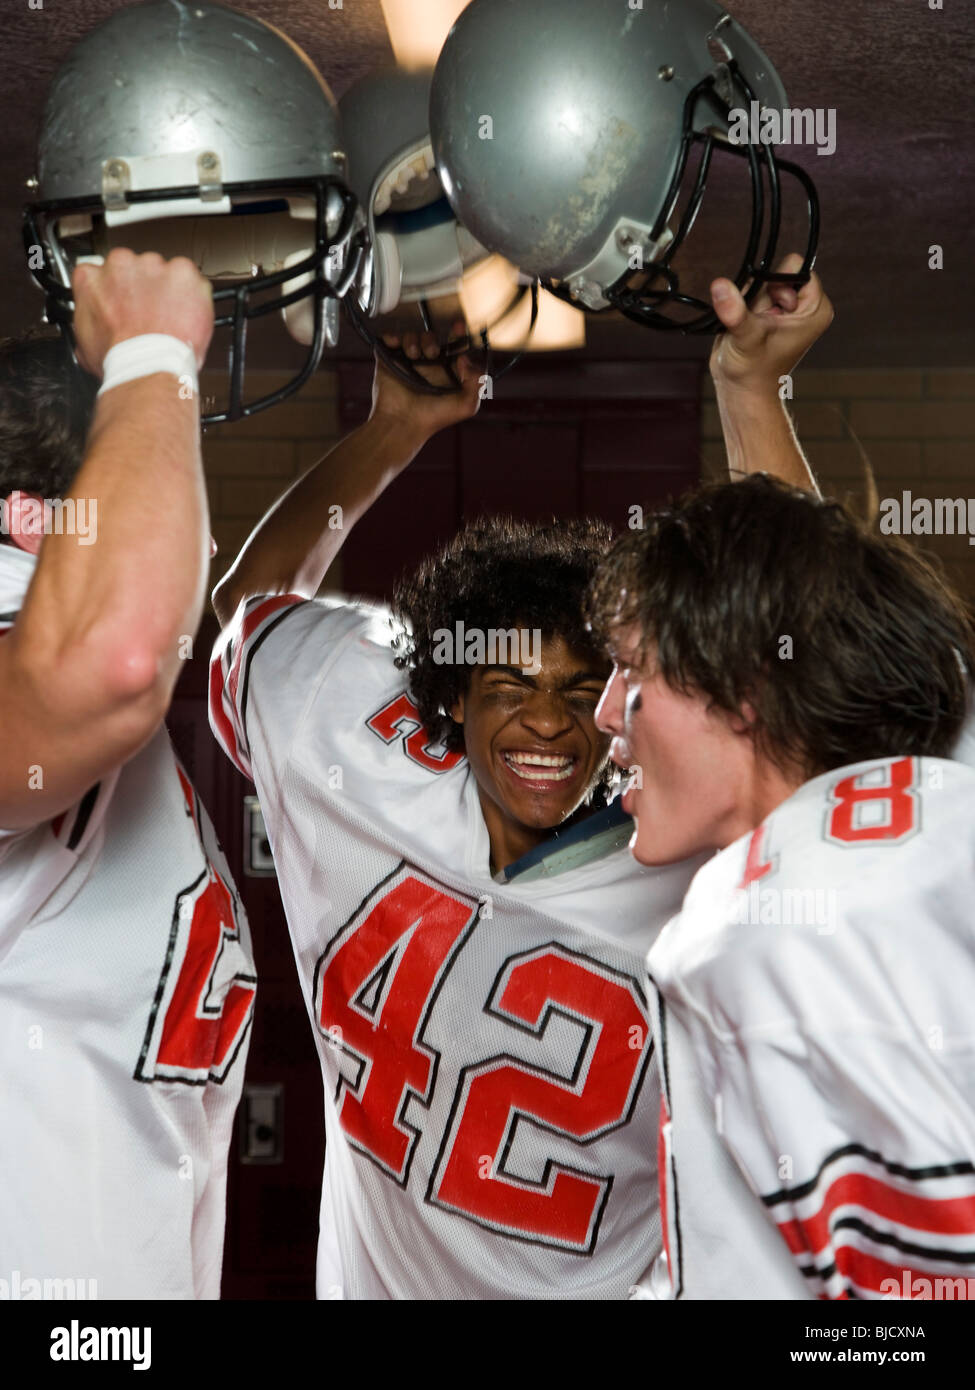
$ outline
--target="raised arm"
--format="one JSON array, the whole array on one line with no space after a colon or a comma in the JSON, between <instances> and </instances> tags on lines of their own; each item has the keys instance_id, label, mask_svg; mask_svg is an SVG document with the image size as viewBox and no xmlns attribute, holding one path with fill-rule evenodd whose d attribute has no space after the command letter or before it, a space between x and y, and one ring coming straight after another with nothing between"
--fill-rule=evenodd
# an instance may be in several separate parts
<instances>
[{"instance_id":1,"label":"raised arm","mask_svg":"<svg viewBox=\"0 0 975 1390\"><path fill-rule=\"evenodd\" d=\"M710 361L732 480L757 472L767 472L795 486L819 493L817 483L799 444L780 389L781 378L792 375L801 360L832 322L833 309L816 274L798 292L787 286L765 287L749 308L731 280L718 279L711 287L713 306L726 331L716 338ZM776 268L785 272L798 269L802 262L798 255L790 255Z\"/></svg>"},{"instance_id":2,"label":"raised arm","mask_svg":"<svg viewBox=\"0 0 975 1390\"><path fill-rule=\"evenodd\" d=\"M479 404L479 377L469 361L461 357L457 367L464 385L463 392L437 396L414 391L377 362L373 391L373 405L369 420L339 443L273 504L246 542L234 564L212 594L213 607L222 624L229 623L241 601L252 596L290 592L313 598L352 527L438 430L476 415ZM434 335L424 335L419 343L412 336L404 342L409 355L432 362L439 352Z\"/></svg>"},{"instance_id":3,"label":"raised arm","mask_svg":"<svg viewBox=\"0 0 975 1390\"><path fill-rule=\"evenodd\" d=\"M158 372L106 390L97 400L85 458L68 496L97 501L97 540L86 545L75 535L50 534L41 546L36 570L17 621L0 644L0 825L9 830L37 824L70 806L101 777L131 757L150 738L164 716L181 666L179 637L194 634L202 611L208 555L209 521L200 461L198 396L168 372ZM97 378L109 348L149 333L176 337L189 345L201 366L213 328L210 288L191 262L115 249L102 267L84 266L74 274L75 328L80 361Z\"/></svg>"}]
</instances>

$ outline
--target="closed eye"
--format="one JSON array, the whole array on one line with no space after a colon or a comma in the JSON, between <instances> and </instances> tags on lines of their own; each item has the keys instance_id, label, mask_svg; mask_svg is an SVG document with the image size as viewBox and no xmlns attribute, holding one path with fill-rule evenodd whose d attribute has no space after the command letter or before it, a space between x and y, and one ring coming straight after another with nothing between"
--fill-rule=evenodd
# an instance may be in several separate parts
<instances>
[{"instance_id":1,"label":"closed eye","mask_svg":"<svg viewBox=\"0 0 975 1390\"><path fill-rule=\"evenodd\" d=\"M590 688L577 688L569 691L568 694L570 699L593 703L594 704L598 703L602 695L604 687L600 686L598 689Z\"/></svg>"},{"instance_id":2,"label":"closed eye","mask_svg":"<svg viewBox=\"0 0 975 1390\"><path fill-rule=\"evenodd\" d=\"M513 691L522 692L534 688L527 682L522 682L515 680L501 680L492 682L485 687L489 690Z\"/></svg>"}]
</instances>

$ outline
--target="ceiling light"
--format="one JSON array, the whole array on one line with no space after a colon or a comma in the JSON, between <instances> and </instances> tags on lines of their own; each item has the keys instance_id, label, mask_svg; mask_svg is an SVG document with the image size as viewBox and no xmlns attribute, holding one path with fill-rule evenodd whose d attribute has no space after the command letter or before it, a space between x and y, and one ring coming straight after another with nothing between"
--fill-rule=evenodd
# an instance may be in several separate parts
<instances>
[{"instance_id":1,"label":"ceiling light","mask_svg":"<svg viewBox=\"0 0 975 1390\"><path fill-rule=\"evenodd\" d=\"M400 66L411 69L431 67L435 64L448 33L458 16L466 6L468 0L380 0L395 57Z\"/></svg>"}]
</instances>

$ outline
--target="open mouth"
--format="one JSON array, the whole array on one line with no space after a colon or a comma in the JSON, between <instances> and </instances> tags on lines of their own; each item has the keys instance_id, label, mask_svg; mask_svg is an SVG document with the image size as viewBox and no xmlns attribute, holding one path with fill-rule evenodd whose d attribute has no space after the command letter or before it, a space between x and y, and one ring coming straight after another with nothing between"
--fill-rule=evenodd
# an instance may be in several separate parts
<instances>
[{"instance_id":1,"label":"open mouth","mask_svg":"<svg viewBox=\"0 0 975 1390\"><path fill-rule=\"evenodd\" d=\"M526 783L535 784L548 784L568 781L574 774L577 767L578 759L570 755L549 755L515 752L503 752L502 757L505 764L513 774Z\"/></svg>"}]
</instances>

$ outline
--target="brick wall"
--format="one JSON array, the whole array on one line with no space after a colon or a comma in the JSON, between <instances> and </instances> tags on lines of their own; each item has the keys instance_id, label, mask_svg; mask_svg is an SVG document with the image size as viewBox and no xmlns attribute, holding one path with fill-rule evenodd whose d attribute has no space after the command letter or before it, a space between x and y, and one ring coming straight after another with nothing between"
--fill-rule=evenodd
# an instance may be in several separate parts
<instances>
[{"instance_id":1,"label":"brick wall","mask_svg":"<svg viewBox=\"0 0 975 1390\"><path fill-rule=\"evenodd\" d=\"M870 461L880 498L900 498L906 489L916 498L975 498L975 370L864 370L830 371L800 368L795 375L792 409L798 433L824 492L863 508L867 491L859 444ZM917 537L925 552L943 562L949 575L970 599L975 601L975 546L969 545L967 536ZM717 407L708 381L702 408L702 435L705 472L712 477L725 466Z\"/></svg>"},{"instance_id":2,"label":"brick wall","mask_svg":"<svg viewBox=\"0 0 975 1390\"><path fill-rule=\"evenodd\" d=\"M211 515L211 528L219 550L211 567L211 586L221 578L258 520L281 493L341 437L337 400L337 374L320 370L297 395L268 410L234 424L209 427L204 434L203 453ZM269 372L248 372L246 399L272 392L287 379L285 374ZM200 383L204 399L219 388L206 372ZM330 587L340 587L340 560L328 577Z\"/></svg>"},{"instance_id":3,"label":"brick wall","mask_svg":"<svg viewBox=\"0 0 975 1390\"><path fill-rule=\"evenodd\" d=\"M870 460L880 497L899 497L906 488L916 498L975 497L975 370L827 371L801 368L796 374L792 408L803 445L825 492L863 506L866 490L859 444ZM203 443L214 532L219 549L213 568L213 582L221 576L263 511L289 484L340 437L335 373L318 372L299 395L247 421L208 429ZM931 554L943 562L955 583L975 601L975 549L965 536L934 536L917 540ZM702 464L705 475L715 476L725 467L719 420L709 381L705 383L702 407ZM275 373L254 373L249 389L271 390L282 379ZM341 587L338 566L327 582Z\"/></svg>"}]
</instances>

